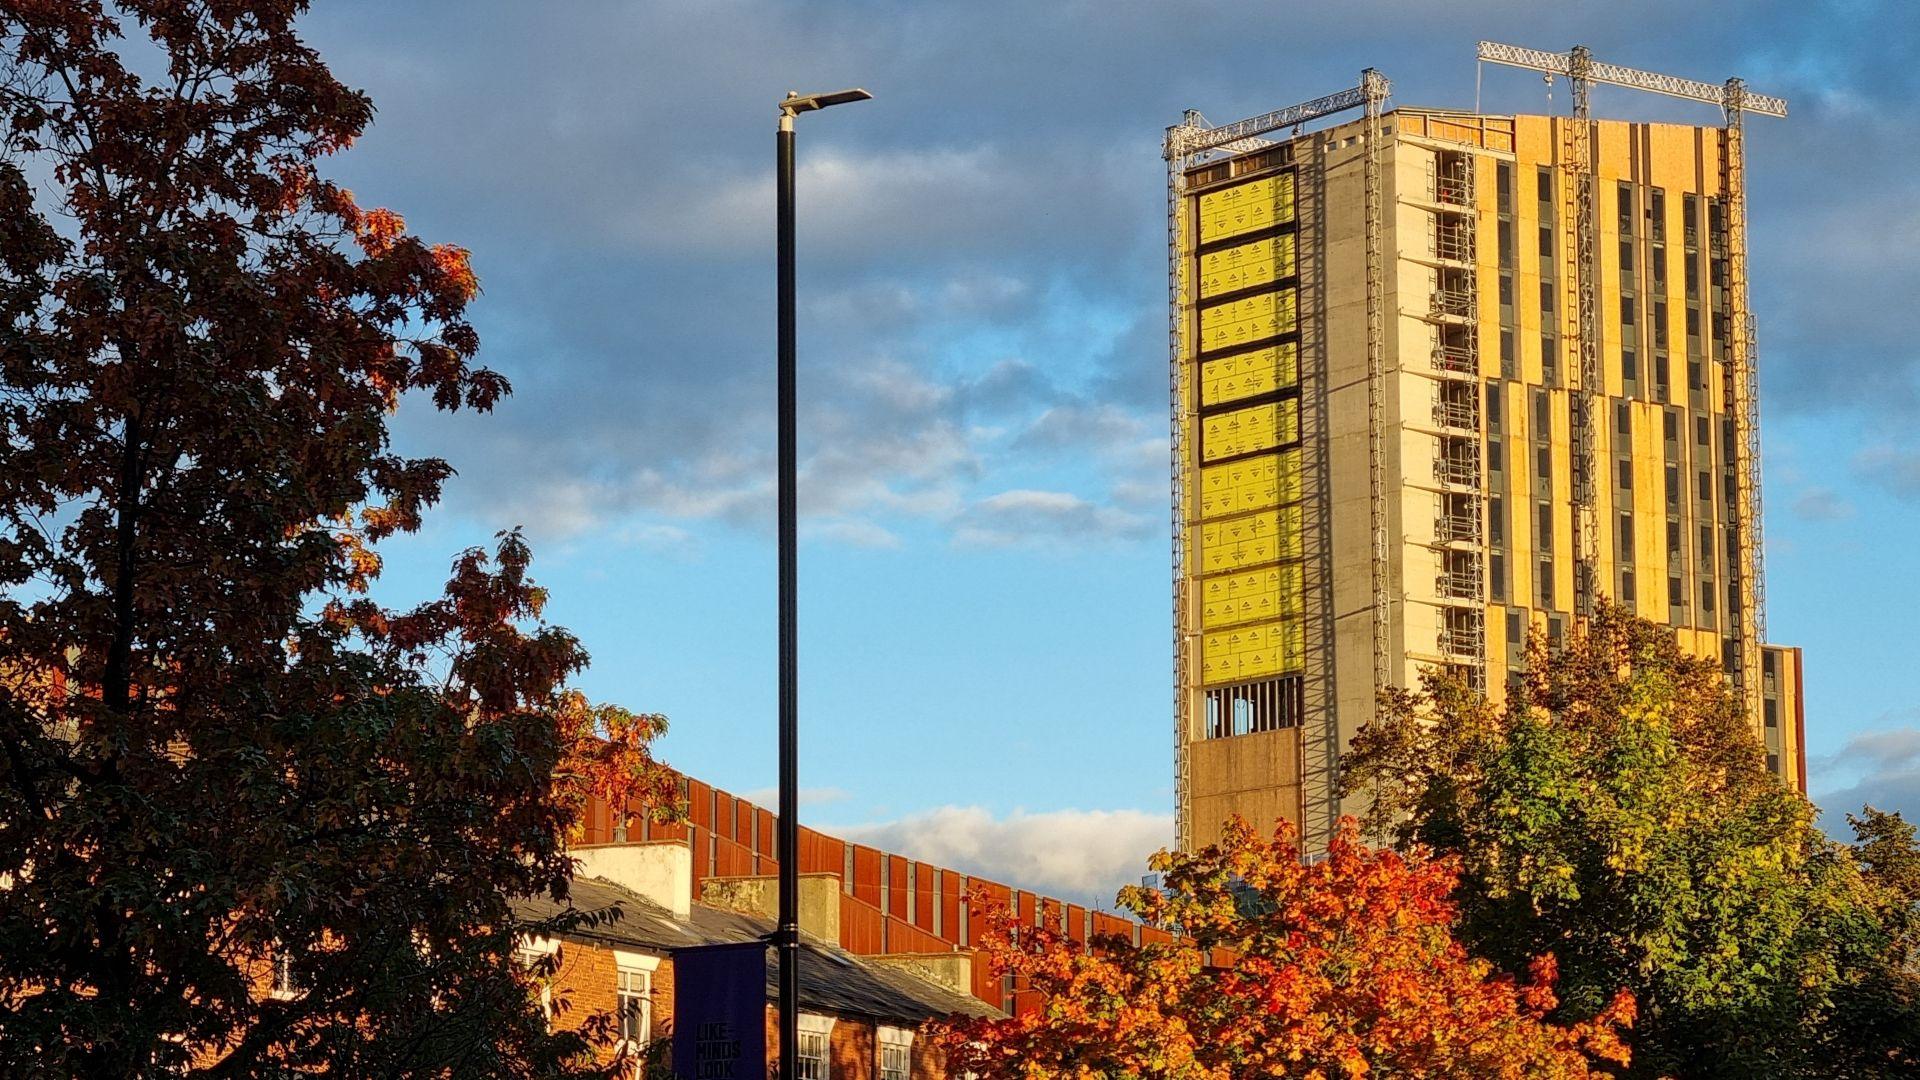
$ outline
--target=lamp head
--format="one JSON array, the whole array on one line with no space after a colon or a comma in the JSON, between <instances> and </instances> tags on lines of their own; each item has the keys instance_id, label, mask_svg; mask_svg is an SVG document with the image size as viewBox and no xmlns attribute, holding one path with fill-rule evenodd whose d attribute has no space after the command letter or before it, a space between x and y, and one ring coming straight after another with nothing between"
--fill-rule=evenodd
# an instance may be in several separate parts
<instances>
[{"instance_id":1,"label":"lamp head","mask_svg":"<svg viewBox=\"0 0 1920 1080\"><path fill-rule=\"evenodd\" d=\"M788 117L841 104L871 99L873 95L861 87L832 92L802 96L791 90L779 105L782 115Z\"/></svg>"}]
</instances>

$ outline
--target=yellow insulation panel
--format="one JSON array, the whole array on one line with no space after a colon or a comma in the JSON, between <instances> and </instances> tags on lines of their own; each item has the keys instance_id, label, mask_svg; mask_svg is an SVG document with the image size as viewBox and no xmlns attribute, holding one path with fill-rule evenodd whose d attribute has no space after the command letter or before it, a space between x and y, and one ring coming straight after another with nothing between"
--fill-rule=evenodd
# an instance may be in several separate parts
<instances>
[{"instance_id":1,"label":"yellow insulation panel","mask_svg":"<svg viewBox=\"0 0 1920 1080\"><path fill-rule=\"evenodd\" d=\"M1288 233L1206 253L1199 258L1199 296L1203 299L1273 282L1293 275L1296 271L1294 234Z\"/></svg>"},{"instance_id":2,"label":"yellow insulation panel","mask_svg":"<svg viewBox=\"0 0 1920 1080\"><path fill-rule=\"evenodd\" d=\"M1259 455L1201 469L1198 490L1198 518L1207 519L1274 508L1300 499L1302 490L1301 454L1297 449L1280 453Z\"/></svg>"},{"instance_id":3,"label":"yellow insulation panel","mask_svg":"<svg viewBox=\"0 0 1920 1080\"><path fill-rule=\"evenodd\" d=\"M1248 623L1298 617L1303 611L1303 565L1295 562L1249 571L1206 578L1201 585L1201 627L1207 630Z\"/></svg>"},{"instance_id":4,"label":"yellow insulation panel","mask_svg":"<svg viewBox=\"0 0 1920 1080\"><path fill-rule=\"evenodd\" d=\"M1204 634L1202 641L1202 681L1208 685L1300 671L1303 666L1304 645L1303 628L1300 621L1294 620L1238 627Z\"/></svg>"},{"instance_id":5,"label":"yellow insulation panel","mask_svg":"<svg viewBox=\"0 0 1920 1080\"><path fill-rule=\"evenodd\" d=\"M1292 332L1297 326L1297 307L1295 291L1290 288L1256 295L1202 309L1200 316L1200 344L1202 349L1209 352L1245 345Z\"/></svg>"},{"instance_id":6,"label":"yellow insulation panel","mask_svg":"<svg viewBox=\"0 0 1920 1080\"><path fill-rule=\"evenodd\" d=\"M1205 361L1199 368L1202 403L1207 405L1259 396L1296 385L1298 381L1298 344L1287 342L1248 352Z\"/></svg>"},{"instance_id":7,"label":"yellow insulation panel","mask_svg":"<svg viewBox=\"0 0 1920 1080\"><path fill-rule=\"evenodd\" d=\"M1199 198L1199 239L1203 243L1273 227L1294 220L1294 177L1290 172L1275 175L1202 194Z\"/></svg>"},{"instance_id":8,"label":"yellow insulation panel","mask_svg":"<svg viewBox=\"0 0 1920 1080\"><path fill-rule=\"evenodd\" d=\"M1198 571L1203 574L1242 570L1302 556L1301 511L1298 504L1214 522L1204 522L1192 530L1197 541L1190 550L1197 554Z\"/></svg>"},{"instance_id":9,"label":"yellow insulation panel","mask_svg":"<svg viewBox=\"0 0 1920 1080\"><path fill-rule=\"evenodd\" d=\"M1202 419L1202 460L1209 462L1265 449L1277 448L1297 441L1299 437L1299 409L1297 399L1279 401L1210 415Z\"/></svg>"}]
</instances>

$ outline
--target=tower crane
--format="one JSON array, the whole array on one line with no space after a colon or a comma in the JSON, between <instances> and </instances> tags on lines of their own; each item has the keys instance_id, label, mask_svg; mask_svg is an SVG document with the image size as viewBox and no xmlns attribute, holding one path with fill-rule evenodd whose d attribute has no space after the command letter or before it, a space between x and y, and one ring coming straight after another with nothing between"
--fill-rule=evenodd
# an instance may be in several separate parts
<instances>
[{"instance_id":1,"label":"tower crane","mask_svg":"<svg viewBox=\"0 0 1920 1080\"><path fill-rule=\"evenodd\" d=\"M1731 508L1737 543L1729 572L1736 576L1740 608L1735 623L1739 654L1733 669L1735 688L1752 715L1758 715L1758 681L1752 677L1765 631L1756 349L1753 317L1749 306L1746 258L1746 199L1744 183L1744 115L1750 113L1782 118L1788 113L1786 100L1753 92L1737 77L1718 85L1596 61L1584 45L1558 54L1481 40L1476 59L1567 78L1573 94L1573 121L1569 135L1568 167L1573 178L1579 373L1572 418L1576 439L1574 499L1577 522L1576 616L1585 621L1592 613L1597 584L1598 546L1594 408L1600 382L1597 368L1596 255L1597 240L1589 99L1591 85L1601 83L1719 105L1723 111L1721 178L1726 230L1729 309L1727 363L1723 394L1726 410L1735 425L1740 459L1735 468L1736 491Z\"/></svg>"}]
</instances>

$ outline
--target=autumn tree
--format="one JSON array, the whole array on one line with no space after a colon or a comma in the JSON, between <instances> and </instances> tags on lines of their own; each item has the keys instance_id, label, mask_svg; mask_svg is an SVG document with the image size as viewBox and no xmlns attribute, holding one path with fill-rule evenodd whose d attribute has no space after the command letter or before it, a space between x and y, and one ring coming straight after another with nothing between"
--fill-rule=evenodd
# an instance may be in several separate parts
<instances>
[{"instance_id":1,"label":"autumn tree","mask_svg":"<svg viewBox=\"0 0 1920 1080\"><path fill-rule=\"evenodd\" d=\"M1545 949L1557 955L1562 978L1558 1019L1573 1023L1599 1013L1623 980L1640 1002L1641 1016L1631 1035L1634 1074L1649 1076L1899 1075L1916 1063L1858 1009L1883 982L1892 943L1883 887L1862 873L1852 852L1819 833L1813 807L1774 777L1719 664L1682 653L1671 630L1608 605L1556 650L1534 635L1524 676L1501 706L1438 674L1419 692L1390 692L1342 761L1348 792L1371 799L1368 827L1408 848L1433 849L1459 860L1462 941L1512 974Z\"/></svg>"},{"instance_id":2,"label":"autumn tree","mask_svg":"<svg viewBox=\"0 0 1920 1080\"><path fill-rule=\"evenodd\" d=\"M546 622L519 535L457 557L443 598L395 612L367 598L381 540L416 528L452 469L391 451L387 417L405 400L486 411L509 389L502 377L474 363L478 342L465 314L478 289L463 249L419 241L391 211L363 208L319 169L370 123L368 98L341 84L293 28L304 0L0 0L0 139L0 703L0 1073L10 1076L562 1075L587 1067L588 1036L550 1034L512 952L522 933L510 903L520 893L564 894L570 868L563 843L590 791L661 797L667 779L646 751L662 721L588 704L566 684L587 659L575 638Z\"/></svg>"},{"instance_id":3,"label":"autumn tree","mask_svg":"<svg viewBox=\"0 0 1920 1080\"><path fill-rule=\"evenodd\" d=\"M934 1029L952 1068L985 1078L1074 1078L1222 1080L1256 1077L1581 1077L1597 1075L1596 1063L1626 1060L1618 1032L1633 1021L1633 1001L1621 994L1588 1023L1560 1026L1542 1019L1555 1006L1553 958L1537 956L1524 979L1505 978L1453 940L1455 871L1450 863L1365 847L1348 819L1320 861L1305 863L1286 822L1266 841L1238 818L1228 825L1222 843L1190 853L1160 852L1150 863L1163 876L1161 889L1127 888L1121 904L1150 924L1176 927L1177 939L1141 945L1110 937L1085 950L1050 928L1019 925L1014 915L978 896L972 909L989 923L985 960L1021 981L1033 1000L1012 1018L952 1021Z\"/></svg>"}]
</instances>

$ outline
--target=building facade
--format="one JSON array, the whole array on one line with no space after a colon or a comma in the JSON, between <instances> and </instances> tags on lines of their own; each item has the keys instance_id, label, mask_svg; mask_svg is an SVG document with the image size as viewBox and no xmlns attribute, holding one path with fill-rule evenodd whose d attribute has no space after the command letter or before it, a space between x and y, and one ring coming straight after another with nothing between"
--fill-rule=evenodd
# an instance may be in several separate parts
<instances>
[{"instance_id":1,"label":"building facade","mask_svg":"<svg viewBox=\"0 0 1920 1080\"><path fill-rule=\"evenodd\" d=\"M1520 665L1530 628L1557 640L1603 597L1673 628L1686 651L1723 662L1779 775L1804 790L1798 651L1764 643L1750 323L1744 305L1744 213L1730 213L1728 171L1740 167L1723 128L1595 120L1587 130L1588 184L1578 183L1569 117L1484 115L1404 108L1282 140L1241 139L1204 154L1179 153L1169 131L1169 227L1175 513L1176 785L1182 846L1212 843L1228 815L1296 821L1317 845L1344 809L1334 789L1341 749L1371 714L1380 686L1415 686L1426 668L1452 669L1499 701ZM1591 230L1576 227L1586 198Z\"/></svg>"}]
</instances>

